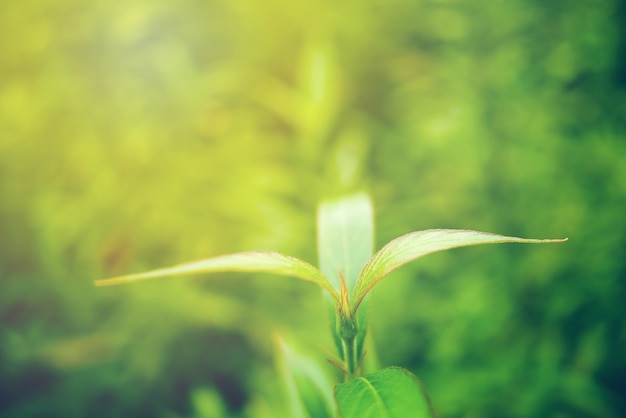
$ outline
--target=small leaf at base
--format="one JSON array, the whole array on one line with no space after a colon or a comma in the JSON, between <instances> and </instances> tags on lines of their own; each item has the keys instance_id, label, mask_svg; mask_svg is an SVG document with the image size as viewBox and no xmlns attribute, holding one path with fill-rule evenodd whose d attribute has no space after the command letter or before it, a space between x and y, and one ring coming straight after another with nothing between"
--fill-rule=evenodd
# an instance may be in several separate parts
<instances>
[{"instance_id":1,"label":"small leaf at base","mask_svg":"<svg viewBox=\"0 0 626 418\"><path fill-rule=\"evenodd\" d=\"M407 370L396 367L390 367L336 386L335 393L340 418L434 418L435 414L427 394L419 379Z\"/></svg>"}]
</instances>

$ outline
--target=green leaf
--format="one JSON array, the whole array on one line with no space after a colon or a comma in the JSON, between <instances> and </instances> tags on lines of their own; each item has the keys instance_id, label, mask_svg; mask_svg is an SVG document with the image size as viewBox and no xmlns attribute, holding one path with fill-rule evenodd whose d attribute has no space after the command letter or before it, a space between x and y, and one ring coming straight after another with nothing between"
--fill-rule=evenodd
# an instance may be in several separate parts
<instances>
[{"instance_id":1,"label":"green leaf","mask_svg":"<svg viewBox=\"0 0 626 418\"><path fill-rule=\"evenodd\" d=\"M335 397L337 404L340 418L434 418L435 414L427 394L419 379L407 370L396 367L391 367L335 386Z\"/></svg>"},{"instance_id":2,"label":"green leaf","mask_svg":"<svg viewBox=\"0 0 626 418\"><path fill-rule=\"evenodd\" d=\"M302 260L271 251L249 251L199 260L141 273L127 275L95 281L96 286L105 286L126 283L146 279L158 278L168 276L204 273L231 272L261 272L289 276L313 282L329 292L334 299L338 301L338 294L329 281L317 268Z\"/></svg>"},{"instance_id":3,"label":"green leaf","mask_svg":"<svg viewBox=\"0 0 626 418\"><path fill-rule=\"evenodd\" d=\"M360 193L342 198L323 202L319 205L317 222L318 232L318 251L320 270L328 277L335 288L339 291L340 287L340 280L338 273L339 269L344 276L348 290L352 293L360 271L373 254L373 240L374 232L372 203L367 194Z\"/></svg>"},{"instance_id":4,"label":"green leaf","mask_svg":"<svg viewBox=\"0 0 626 418\"><path fill-rule=\"evenodd\" d=\"M295 418L332 418L336 415L332 392L332 383L315 361L299 352L276 334L275 339L280 355L280 370L288 393L290 408L290 417Z\"/></svg>"},{"instance_id":5,"label":"green leaf","mask_svg":"<svg viewBox=\"0 0 626 418\"><path fill-rule=\"evenodd\" d=\"M549 239L545 240L533 239L526 239L468 230L431 229L407 234L397 238L387 244L370 259L361 272L354 290L353 298L354 304L352 309L356 309L367 293L383 278L396 269L409 262L425 255L435 252L459 247L484 244L513 242L522 243L550 243L566 241L568 239Z\"/></svg>"},{"instance_id":6,"label":"green leaf","mask_svg":"<svg viewBox=\"0 0 626 418\"><path fill-rule=\"evenodd\" d=\"M348 291L352 293L359 273L363 267L373 254L374 227L372 202L367 194L359 193L332 200L323 201L319 206L317 222L318 240L318 253L320 269L330 280L335 288L339 291L341 287L339 271L343 274ZM356 356L360 358L367 329L366 308L358 311L358 321L359 325L357 337ZM331 328L335 342L340 353L342 353L342 343L334 323ZM328 309L331 314L335 312L336 307L334 303L329 303Z\"/></svg>"}]
</instances>

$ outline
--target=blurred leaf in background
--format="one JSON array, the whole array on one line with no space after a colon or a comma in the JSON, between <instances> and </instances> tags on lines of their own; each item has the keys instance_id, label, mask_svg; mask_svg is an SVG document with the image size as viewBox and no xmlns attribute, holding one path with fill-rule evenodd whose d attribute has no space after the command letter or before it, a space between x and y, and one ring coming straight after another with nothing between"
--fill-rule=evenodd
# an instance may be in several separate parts
<instances>
[{"instance_id":1,"label":"blurred leaf in background","mask_svg":"<svg viewBox=\"0 0 626 418\"><path fill-rule=\"evenodd\" d=\"M626 413L626 328L623 305L626 295L626 122L626 5L618 0L551 1L341 1L127 1L27 0L0 4L0 413L7 417L201 416L212 413L235 417L277 417L286 410L275 377L271 331L285 329L313 347L329 344L319 293L312 285L259 276L250 280L234 275L95 290L92 279L151 269L186 260L258 248L276 250L315 262L315 208L320 198L368 186L375 204L377 246L405 233L434 227L485 230L515 236L570 236L566 246L462 249L430 257L393 274L373 297L370 309L386 312L372 319L372 336L383 365L401 365L421 377L442 417L591 416L619 417Z\"/></svg>"}]
</instances>

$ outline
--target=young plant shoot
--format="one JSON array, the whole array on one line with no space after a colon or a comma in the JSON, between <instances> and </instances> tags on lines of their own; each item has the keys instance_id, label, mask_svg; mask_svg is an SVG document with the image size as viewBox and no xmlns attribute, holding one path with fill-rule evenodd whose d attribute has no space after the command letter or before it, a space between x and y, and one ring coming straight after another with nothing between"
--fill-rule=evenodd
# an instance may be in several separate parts
<instances>
[{"instance_id":1,"label":"young plant shoot","mask_svg":"<svg viewBox=\"0 0 626 418\"><path fill-rule=\"evenodd\" d=\"M96 286L107 286L169 276L224 272L263 272L291 277L315 283L326 292L325 300L335 317L332 332L342 364L329 360L343 371L346 377L345 382L335 386L335 404L328 408L343 418L362 417L435 417L434 412L423 386L416 377L406 370L395 367L383 369L361 377L360 366L365 354L364 345L367 327L367 304L369 292L384 278L403 265L428 254L454 248L484 244L507 243L548 243L563 242L567 239L526 239L470 230L436 229L412 232L392 240L373 255L374 229L372 204L367 194L362 193L322 202L318 210L318 248L320 269L302 260L272 251L250 251L208 258L150 271L95 281Z\"/></svg>"}]
</instances>

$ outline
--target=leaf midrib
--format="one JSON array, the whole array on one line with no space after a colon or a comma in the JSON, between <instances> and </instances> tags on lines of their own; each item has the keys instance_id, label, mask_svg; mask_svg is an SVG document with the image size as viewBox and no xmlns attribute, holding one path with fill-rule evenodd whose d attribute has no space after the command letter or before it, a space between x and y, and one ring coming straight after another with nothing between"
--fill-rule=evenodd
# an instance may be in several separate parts
<instances>
[{"instance_id":1,"label":"leaf midrib","mask_svg":"<svg viewBox=\"0 0 626 418\"><path fill-rule=\"evenodd\" d=\"M380 418L391 418L388 413L386 407L386 405L382 399L378 391L368 379L364 377L360 377L359 380L362 380L372 392L376 400L376 402L379 406L380 410L384 415L384 416Z\"/></svg>"}]
</instances>

